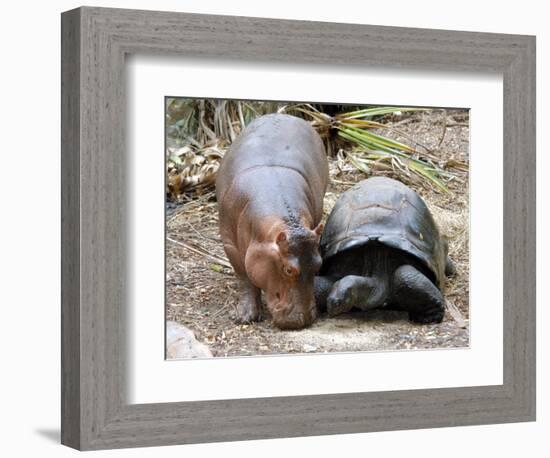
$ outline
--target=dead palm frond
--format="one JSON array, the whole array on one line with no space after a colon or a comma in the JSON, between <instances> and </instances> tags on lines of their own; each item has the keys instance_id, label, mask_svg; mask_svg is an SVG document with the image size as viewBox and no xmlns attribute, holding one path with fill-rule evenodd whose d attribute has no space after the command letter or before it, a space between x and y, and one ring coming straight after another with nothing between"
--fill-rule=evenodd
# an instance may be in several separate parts
<instances>
[{"instance_id":1,"label":"dead palm frond","mask_svg":"<svg viewBox=\"0 0 550 458\"><path fill-rule=\"evenodd\" d=\"M306 103L258 102L229 100L168 98L166 104L168 193L173 199L183 192L200 191L214 186L216 174L225 151L249 122L261 115L274 112L290 113L307 119L323 138L330 150L334 150L331 143L335 138L347 145L339 160L347 160L355 169L367 174L381 170L418 183L427 184L442 192L449 192L446 182L457 177L448 169L467 170L467 165L457 161L445 164L445 169L439 165L437 155L428 148L389 124L383 122L383 116L426 110L424 108L390 107L370 107L341 113L331 116L322 111L323 106ZM381 129L393 132L405 139L405 143L380 134Z\"/></svg>"},{"instance_id":2,"label":"dead palm frond","mask_svg":"<svg viewBox=\"0 0 550 458\"><path fill-rule=\"evenodd\" d=\"M454 175L436 164L436 156L424 145L422 153L415 147L371 131L375 129L397 130L371 118L371 117L392 114L400 114L404 112L421 111L425 108L386 107L376 107L341 113L329 119L312 105L296 106L295 110L310 116L314 125L324 123L329 124L330 128L336 130L339 137L355 147L347 155L350 162L360 171L367 174L372 174L372 169L389 168L397 175L404 176L418 182L428 182L438 190L442 192L449 192L445 181Z\"/></svg>"}]
</instances>

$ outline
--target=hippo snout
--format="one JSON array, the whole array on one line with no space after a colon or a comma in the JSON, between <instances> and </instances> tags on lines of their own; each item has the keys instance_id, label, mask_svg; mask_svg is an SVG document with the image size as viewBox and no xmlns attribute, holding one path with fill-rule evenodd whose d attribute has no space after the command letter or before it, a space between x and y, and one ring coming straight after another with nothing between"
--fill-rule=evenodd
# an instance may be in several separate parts
<instances>
[{"instance_id":1,"label":"hippo snout","mask_svg":"<svg viewBox=\"0 0 550 458\"><path fill-rule=\"evenodd\" d=\"M298 330L310 326L315 320L317 316L317 310L314 302L305 308L295 306L286 308L287 309L272 312L273 318L273 324L278 328L282 330Z\"/></svg>"}]
</instances>

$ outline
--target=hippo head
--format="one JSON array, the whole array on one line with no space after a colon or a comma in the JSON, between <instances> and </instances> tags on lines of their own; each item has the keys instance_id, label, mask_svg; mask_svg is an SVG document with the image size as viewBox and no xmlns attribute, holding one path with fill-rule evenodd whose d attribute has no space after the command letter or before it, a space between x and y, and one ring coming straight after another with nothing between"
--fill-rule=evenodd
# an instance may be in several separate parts
<instances>
[{"instance_id":1,"label":"hippo head","mask_svg":"<svg viewBox=\"0 0 550 458\"><path fill-rule=\"evenodd\" d=\"M268 308L272 315L274 325L281 329L300 329L308 326L315 320L317 313L314 295L314 277L321 267L322 261L319 251L319 240L324 226L320 223L317 227L310 229L302 225L283 225L272 230L266 240L254 243L247 253L245 260L245 265L248 276L254 284L265 292L265 298Z\"/></svg>"}]
</instances>

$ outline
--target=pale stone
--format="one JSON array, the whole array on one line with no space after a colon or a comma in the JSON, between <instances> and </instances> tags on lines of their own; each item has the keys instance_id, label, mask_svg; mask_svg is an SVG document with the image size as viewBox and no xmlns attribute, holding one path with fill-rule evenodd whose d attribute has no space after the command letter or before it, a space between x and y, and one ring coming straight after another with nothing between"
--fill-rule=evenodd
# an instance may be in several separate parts
<instances>
[{"instance_id":1,"label":"pale stone","mask_svg":"<svg viewBox=\"0 0 550 458\"><path fill-rule=\"evenodd\" d=\"M167 359L179 359L202 358L209 358L213 356L208 346L198 341L191 330L180 324L169 320L166 324L166 341Z\"/></svg>"}]
</instances>

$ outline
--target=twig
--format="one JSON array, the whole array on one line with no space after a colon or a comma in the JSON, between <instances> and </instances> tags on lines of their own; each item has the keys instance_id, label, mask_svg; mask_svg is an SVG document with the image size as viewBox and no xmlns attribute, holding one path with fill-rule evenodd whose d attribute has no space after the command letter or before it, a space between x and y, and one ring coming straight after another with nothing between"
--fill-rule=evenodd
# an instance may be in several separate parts
<instances>
[{"instance_id":1,"label":"twig","mask_svg":"<svg viewBox=\"0 0 550 458\"><path fill-rule=\"evenodd\" d=\"M229 303L229 299L230 301L231 297L229 294L223 306L214 313L215 314L210 317L213 319L220 315L230 304Z\"/></svg>"},{"instance_id":2,"label":"twig","mask_svg":"<svg viewBox=\"0 0 550 458\"><path fill-rule=\"evenodd\" d=\"M207 240L218 242L220 242L221 239L219 237L215 237L207 236L199 232L190 222L186 221L185 224L191 229L199 236L204 239Z\"/></svg>"},{"instance_id":3,"label":"twig","mask_svg":"<svg viewBox=\"0 0 550 458\"><path fill-rule=\"evenodd\" d=\"M209 259L214 262L225 267L232 269L231 264L227 261L221 258L212 255L208 253L204 250L200 248L192 246L184 242L178 241L168 237L166 239L172 243L176 245L180 246L190 251Z\"/></svg>"},{"instance_id":4,"label":"twig","mask_svg":"<svg viewBox=\"0 0 550 458\"><path fill-rule=\"evenodd\" d=\"M446 134L447 128L447 114L446 110L443 110L443 130L442 135L438 144L437 149L439 150L444 140Z\"/></svg>"},{"instance_id":5,"label":"twig","mask_svg":"<svg viewBox=\"0 0 550 458\"><path fill-rule=\"evenodd\" d=\"M414 122L419 122L413 117L411 116L402 120L393 122L394 127L395 126L399 126L407 124Z\"/></svg>"},{"instance_id":6,"label":"twig","mask_svg":"<svg viewBox=\"0 0 550 458\"><path fill-rule=\"evenodd\" d=\"M335 178L331 178L331 181L335 183L344 185L349 186L353 186L357 183L348 181L340 180L339 180Z\"/></svg>"},{"instance_id":7,"label":"twig","mask_svg":"<svg viewBox=\"0 0 550 458\"><path fill-rule=\"evenodd\" d=\"M417 146L421 147L426 151L422 155L430 159L435 160L438 158L433 154L433 150L424 144L414 139L413 136L406 133L398 129L391 125L385 125L381 124L378 128L384 128L393 131L402 136L406 138ZM420 152L415 149L415 153L420 154Z\"/></svg>"},{"instance_id":8,"label":"twig","mask_svg":"<svg viewBox=\"0 0 550 458\"><path fill-rule=\"evenodd\" d=\"M183 213L184 213L186 209L184 208L180 208L176 210L175 210L173 215L166 221L166 226L168 226Z\"/></svg>"},{"instance_id":9,"label":"twig","mask_svg":"<svg viewBox=\"0 0 550 458\"><path fill-rule=\"evenodd\" d=\"M446 307L449 312L449 313L454 320L460 328L464 329L467 328L467 325L460 310L450 301L446 299Z\"/></svg>"},{"instance_id":10,"label":"twig","mask_svg":"<svg viewBox=\"0 0 550 458\"><path fill-rule=\"evenodd\" d=\"M202 335L206 335L206 332L204 328L199 325L196 321L188 317L183 317L182 322L186 325L190 324ZM192 330L190 331L195 331L189 326L188 327Z\"/></svg>"}]
</instances>

